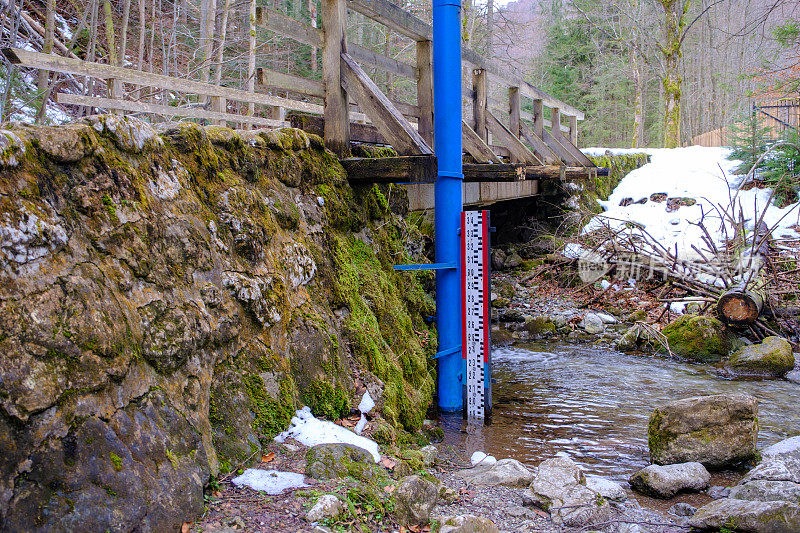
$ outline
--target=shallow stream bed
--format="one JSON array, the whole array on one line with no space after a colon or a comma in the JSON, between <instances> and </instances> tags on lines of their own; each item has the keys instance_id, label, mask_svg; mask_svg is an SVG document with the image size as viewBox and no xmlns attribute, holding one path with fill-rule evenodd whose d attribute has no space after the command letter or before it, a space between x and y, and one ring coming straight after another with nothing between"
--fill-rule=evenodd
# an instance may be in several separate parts
<instances>
[{"instance_id":1,"label":"shallow stream bed","mask_svg":"<svg viewBox=\"0 0 800 533\"><path fill-rule=\"evenodd\" d=\"M621 481L649 463L647 444L647 424L654 407L666 401L700 395L728 392L747 392L759 398L760 448L786 437L800 434L800 385L783 380L742 381L725 379L715 374L713 366L682 363L664 357L623 354L607 348L559 343L521 345L493 350L494 397L492 423L484 427L466 427L460 417L446 417L442 420L447 442L467 454L479 449L499 458L511 457L534 466L560 452L566 452L588 472L606 476Z\"/></svg>"}]
</instances>

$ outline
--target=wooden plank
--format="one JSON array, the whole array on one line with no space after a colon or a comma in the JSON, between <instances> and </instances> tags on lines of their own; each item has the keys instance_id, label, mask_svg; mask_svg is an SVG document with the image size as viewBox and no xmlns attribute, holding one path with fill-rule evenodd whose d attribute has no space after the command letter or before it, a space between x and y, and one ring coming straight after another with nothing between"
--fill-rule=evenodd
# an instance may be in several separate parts
<instances>
[{"instance_id":1,"label":"wooden plank","mask_svg":"<svg viewBox=\"0 0 800 533\"><path fill-rule=\"evenodd\" d=\"M518 87L511 87L508 89L509 103L509 131L515 136L519 138L520 136L521 109L520 102L520 95Z\"/></svg>"},{"instance_id":2,"label":"wooden plank","mask_svg":"<svg viewBox=\"0 0 800 533\"><path fill-rule=\"evenodd\" d=\"M366 124L350 122L350 141L372 144L389 144L386 140L378 131L376 127L370 124ZM323 137L324 135L324 118L316 115L301 114L293 113L287 117L292 127Z\"/></svg>"},{"instance_id":3,"label":"wooden plank","mask_svg":"<svg viewBox=\"0 0 800 533\"><path fill-rule=\"evenodd\" d=\"M488 127L497 140L505 146L511 152L511 163L523 163L531 165L541 165L542 163L534 154L495 117L492 113L487 111L487 119Z\"/></svg>"},{"instance_id":4,"label":"wooden plank","mask_svg":"<svg viewBox=\"0 0 800 533\"><path fill-rule=\"evenodd\" d=\"M298 42L312 46L316 48L323 48L323 41L324 39L323 30L304 23L300 22L277 11L266 7L256 7L256 19L258 25L292 39Z\"/></svg>"},{"instance_id":5,"label":"wooden plank","mask_svg":"<svg viewBox=\"0 0 800 533\"><path fill-rule=\"evenodd\" d=\"M464 182L486 182L491 181L506 182L524 181L526 174L525 164L508 164L504 163L498 164L473 164L463 163Z\"/></svg>"},{"instance_id":6,"label":"wooden plank","mask_svg":"<svg viewBox=\"0 0 800 533\"><path fill-rule=\"evenodd\" d=\"M368 49L353 43L348 43L347 52L357 61L361 64L368 64L380 68L409 79L416 80L418 76L418 71L416 67L394 59Z\"/></svg>"},{"instance_id":7,"label":"wooden plank","mask_svg":"<svg viewBox=\"0 0 800 533\"><path fill-rule=\"evenodd\" d=\"M352 10L357 12L388 27L394 31L415 41L433 41L433 35L432 26L424 22L402 8L386 0L348 0L348 7Z\"/></svg>"},{"instance_id":8,"label":"wooden plank","mask_svg":"<svg viewBox=\"0 0 800 533\"><path fill-rule=\"evenodd\" d=\"M419 118L421 113L421 108L417 105L409 104L401 102L395 100L391 100L392 104L406 117Z\"/></svg>"},{"instance_id":9,"label":"wooden plank","mask_svg":"<svg viewBox=\"0 0 800 533\"><path fill-rule=\"evenodd\" d=\"M342 159L341 162L347 173L348 180L352 183L432 183L436 180L437 168L437 158L432 155L407 156L380 158L352 158Z\"/></svg>"},{"instance_id":10,"label":"wooden plank","mask_svg":"<svg viewBox=\"0 0 800 533\"><path fill-rule=\"evenodd\" d=\"M178 107L139 102L69 94L65 93L56 93L56 99L57 103L93 107L97 107L109 109L113 108L134 113L142 113L210 120L218 120L267 127L277 128L290 126L287 122L283 121L252 116L238 115L210 111L200 108L190 108Z\"/></svg>"},{"instance_id":11,"label":"wooden plank","mask_svg":"<svg viewBox=\"0 0 800 533\"><path fill-rule=\"evenodd\" d=\"M523 138L533 149L538 158L547 164L554 163L561 163L560 157L539 137L522 121L520 123L520 132Z\"/></svg>"},{"instance_id":12,"label":"wooden plank","mask_svg":"<svg viewBox=\"0 0 800 533\"><path fill-rule=\"evenodd\" d=\"M233 101L250 102L261 105L281 107L311 113L322 114L323 109L320 105L267 95L239 90L211 84L103 64L73 59L55 55L29 51L17 48L6 48L1 51L10 62L22 66L82 76L87 76L105 80L113 78L120 82L206 96L219 96Z\"/></svg>"},{"instance_id":13,"label":"wooden plank","mask_svg":"<svg viewBox=\"0 0 800 533\"><path fill-rule=\"evenodd\" d=\"M411 125L349 54L342 52L341 59L342 85L349 94L355 98L361 108L370 118L379 131L390 143L400 155L432 155L433 151L415 129Z\"/></svg>"},{"instance_id":14,"label":"wooden plank","mask_svg":"<svg viewBox=\"0 0 800 533\"><path fill-rule=\"evenodd\" d=\"M565 146L561 143L559 139L553 136L549 130L543 129L542 139L552 151L556 153L564 164L574 166L580 165L580 163Z\"/></svg>"},{"instance_id":15,"label":"wooden plank","mask_svg":"<svg viewBox=\"0 0 800 533\"><path fill-rule=\"evenodd\" d=\"M283 89L294 92L324 98L324 84L321 82L300 77L263 68L257 68L257 78L258 84L262 87Z\"/></svg>"},{"instance_id":16,"label":"wooden plank","mask_svg":"<svg viewBox=\"0 0 800 533\"><path fill-rule=\"evenodd\" d=\"M561 114L559 108L551 108L551 132L560 145L570 153L573 161L577 162L578 165L589 167L593 167L595 166L588 157L584 154L566 137L561 133Z\"/></svg>"},{"instance_id":17,"label":"wooden plank","mask_svg":"<svg viewBox=\"0 0 800 533\"><path fill-rule=\"evenodd\" d=\"M508 106L505 103L493 98L489 98L488 101L489 105L489 109L496 113L496 116L504 115L509 112ZM533 122L534 120L534 115L523 110L520 110L520 118ZM568 134L570 130L568 126L562 124L561 129L562 133Z\"/></svg>"},{"instance_id":18,"label":"wooden plank","mask_svg":"<svg viewBox=\"0 0 800 533\"><path fill-rule=\"evenodd\" d=\"M418 121L418 131L422 137L427 142L429 146L434 146L434 102L433 79L432 48L432 41L424 40L416 43L416 59L418 71L417 88L417 104L419 108Z\"/></svg>"},{"instance_id":19,"label":"wooden plank","mask_svg":"<svg viewBox=\"0 0 800 533\"><path fill-rule=\"evenodd\" d=\"M466 122L462 120L462 141L464 150L470 155L479 163L491 162L494 163L500 163L500 159L494 152Z\"/></svg>"},{"instance_id":20,"label":"wooden plank","mask_svg":"<svg viewBox=\"0 0 800 533\"><path fill-rule=\"evenodd\" d=\"M350 146L349 119L348 115L349 109L348 95L343 89L342 67L341 56L346 49L346 24L347 12L345 0L322 0L322 18L324 22L324 43L322 56L323 80L325 88L324 107L324 144L341 158L349 155Z\"/></svg>"},{"instance_id":21,"label":"wooden plank","mask_svg":"<svg viewBox=\"0 0 800 533\"><path fill-rule=\"evenodd\" d=\"M526 179L559 179L563 178L569 180L586 179L590 177L597 169L580 166L576 167L555 165L546 165L544 166L528 166L525 170Z\"/></svg>"},{"instance_id":22,"label":"wooden plank","mask_svg":"<svg viewBox=\"0 0 800 533\"><path fill-rule=\"evenodd\" d=\"M487 81L485 71L481 69L474 69L472 78L473 88L473 96L472 100L473 112L473 117L475 126L474 130L484 143L488 143L487 115Z\"/></svg>"}]
</instances>

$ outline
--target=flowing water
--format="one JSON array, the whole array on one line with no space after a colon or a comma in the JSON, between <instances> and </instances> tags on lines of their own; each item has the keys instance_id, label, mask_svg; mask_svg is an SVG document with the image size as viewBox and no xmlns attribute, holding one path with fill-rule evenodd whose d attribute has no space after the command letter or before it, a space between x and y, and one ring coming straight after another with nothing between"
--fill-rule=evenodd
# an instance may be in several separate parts
<instances>
[{"instance_id":1,"label":"flowing water","mask_svg":"<svg viewBox=\"0 0 800 533\"><path fill-rule=\"evenodd\" d=\"M447 418L443 420L447 440L469 454L476 450L482 450L498 458L511 457L532 465L565 451L588 472L622 480L649 463L647 445L647 424L654 407L667 401L701 395L728 392L747 392L759 398L759 448L789 436L800 434L800 385L783 380L742 381L725 379L715 374L712 366L683 363L662 357L629 355L593 346L550 343L497 348L493 352L494 369L493 410L491 426L467 427L460 418Z\"/></svg>"}]
</instances>

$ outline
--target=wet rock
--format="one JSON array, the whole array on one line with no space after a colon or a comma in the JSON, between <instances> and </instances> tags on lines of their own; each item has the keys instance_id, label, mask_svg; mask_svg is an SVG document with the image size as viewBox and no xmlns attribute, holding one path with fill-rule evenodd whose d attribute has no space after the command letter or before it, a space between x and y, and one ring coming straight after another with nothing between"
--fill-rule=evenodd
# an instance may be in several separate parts
<instances>
[{"instance_id":1,"label":"wet rock","mask_svg":"<svg viewBox=\"0 0 800 533\"><path fill-rule=\"evenodd\" d=\"M578 325L581 327L589 334L598 334L603 332L605 328L604 322L600 315L591 312L586 314Z\"/></svg>"},{"instance_id":2,"label":"wet rock","mask_svg":"<svg viewBox=\"0 0 800 533\"><path fill-rule=\"evenodd\" d=\"M624 489L620 484L600 476L588 475L586 477L586 486L604 498L613 501L625 501L628 497Z\"/></svg>"},{"instance_id":3,"label":"wet rock","mask_svg":"<svg viewBox=\"0 0 800 533\"><path fill-rule=\"evenodd\" d=\"M395 506L395 513L400 523L406 525L426 524L430 518L430 514L438 499L438 489L434 484L416 475L412 475L402 479L395 489L392 496Z\"/></svg>"},{"instance_id":4,"label":"wet rock","mask_svg":"<svg viewBox=\"0 0 800 533\"><path fill-rule=\"evenodd\" d=\"M790 343L784 339L773 335L764 339L761 343L745 346L739 349L732 354L726 363L726 369L737 375L763 377L782 377L794 368L795 362Z\"/></svg>"},{"instance_id":5,"label":"wet rock","mask_svg":"<svg viewBox=\"0 0 800 533\"><path fill-rule=\"evenodd\" d=\"M697 512L697 508L687 503L680 502L668 508L668 513L680 517L689 517L693 516Z\"/></svg>"},{"instance_id":6,"label":"wet rock","mask_svg":"<svg viewBox=\"0 0 800 533\"><path fill-rule=\"evenodd\" d=\"M321 520L335 517L344 511L345 507L342 501L338 497L328 494L320 497L312 508L308 512L305 519L310 522L317 522Z\"/></svg>"},{"instance_id":7,"label":"wet rock","mask_svg":"<svg viewBox=\"0 0 800 533\"><path fill-rule=\"evenodd\" d=\"M450 517L442 518L439 530L439 533L499 533L499 529L492 521L487 518L482 517L478 517L474 515L460 515Z\"/></svg>"},{"instance_id":8,"label":"wet rock","mask_svg":"<svg viewBox=\"0 0 800 533\"><path fill-rule=\"evenodd\" d=\"M786 374L785 378L789 381L794 382L792 383L800 384L800 370L796 369Z\"/></svg>"},{"instance_id":9,"label":"wet rock","mask_svg":"<svg viewBox=\"0 0 800 533\"><path fill-rule=\"evenodd\" d=\"M650 418L648 429L648 438L651 460L657 464L670 464L697 461L710 468L716 468L740 463L753 457L756 451L758 430L757 401L753 396L741 393L730 393L677 400L656 408Z\"/></svg>"},{"instance_id":10,"label":"wet rock","mask_svg":"<svg viewBox=\"0 0 800 533\"><path fill-rule=\"evenodd\" d=\"M499 322L507 322L524 323L526 319L525 315L520 311L516 309L505 309L500 313L499 318Z\"/></svg>"},{"instance_id":11,"label":"wet rock","mask_svg":"<svg viewBox=\"0 0 800 533\"><path fill-rule=\"evenodd\" d=\"M540 464L536 475L529 488L523 494L523 505L535 506L549 512L553 521L557 524L569 527L579 527L586 524L605 520L609 515L610 507L607 501L596 492L587 487L585 477L580 467L567 457L555 457Z\"/></svg>"},{"instance_id":12,"label":"wet rock","mask_svg":"<svg viewBox=\"0 0 800 533\"><path fill-rule=\"evenodd\" d=\"M306 454L306 476L321 480L341 478L350 476L360 481L371 481L379 477L380 472L375 465L373 455L368 451L350 444L336 443L332 444L322 444L311 447Z\"/></svg>"},{"instance_id":13,"label":"wet rock","mask_svg":"<svg viewBox=\"0 0 800 533\"><path fill-rule=\"evenodd\" d=\"M668 342L670 350L675 354L694 361L705 362L716 362L727 356L734 345L735 338L720 321L713 317L690 315L683 315L663 328L662 332Z\"/></svg>"},{"instance_id":14,"label":"wet rock","mask_svg":"<svg viewBox=\"0 0 800 533\"><path fill-rule=\"evenodd\" d=\"M658 349L662 344L652 327L638 323L628 328L616 344L617 349L624 352L631 352L635 351L652 352Z\"/></svg>"},{"instance_id":15,"label":"wet rock","mask_svg":"<svg viewBox=\"0 0 800 533\"><path fill-rule=\"evenodd\" d=\"M795 503L800 503L800 484L790 481L755 480L735 486L730 491L729 497L733 499L760 501L787 501Z\"/></svg>"},{"instance_id":16,"label":"wet rock","mask_svg":"<svg viewBox=\"0 0 800 533\"><path fill-rule=\"evenodd\" d=\"M795 503L782 501L764 502L726 498L714 501L698 509L689 522L691 526L700 529L710 529L719 530L723 528L734 529L738 531L758 533L795 533L800 530L800 507Z\"/></svg>"},{"instance_id":17,"label":"wet rock","mask_svg":"<svg viewBox=\"0 0 800 533\"><path fill-rule=\"evenodd\" d=\"M758 480L783 481L789 481L800 484L800 436L795 436L779 442L761 451L762 460L759 464L747 473L740 483L743 484Z\"/></svg>"},{"instance_id":18,"label":"wet rock","mask_svg":"<svg viewBox=\"0 0 800 533\"><path fill-rule=\"evenodd\" d=\"M527 487L532 481L534 476L532 472L525 467L518 461L514 459L501 459L495 463L487 466L479 466L461 471L457 474L468 483L476 485L494 486L501 485L516 487Z\"/></svg>"},{"instance_id":19,"label":"wet rock","mask_svg":"<svg viewBox=\"0 0 800 533\"><path fill-rule=\"evenodd\" d=\"M526 317L524 328L529 334L536 338L548 337L555 334L557 328L554 322L549 318L545 316Z\"/></svg>"},{"instance_id":20,"label":"wet rock","mask_svg":"<svg viewBox=\"0 0 800 533\"><path fill-rule=\"evenodd\" d=\"M688 463L664 465L651 465L635 473L629 481L634 490L647 495L667 499L680 492L699 492L709 487L710 475L702 464L695 462Z\"/></svg>"}]
</instances>

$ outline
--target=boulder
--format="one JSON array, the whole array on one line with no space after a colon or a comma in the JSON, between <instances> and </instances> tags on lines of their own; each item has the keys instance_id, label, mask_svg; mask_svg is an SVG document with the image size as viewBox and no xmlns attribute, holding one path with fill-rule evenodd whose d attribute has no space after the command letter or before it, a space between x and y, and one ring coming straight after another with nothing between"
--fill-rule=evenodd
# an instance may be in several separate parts
<instances>
[{"instance_id":1,"label":"boulder","mask_svg":"<svg viewBox=\"0 0 800 533\"><path fill-rule=\"evenodd\" d=\"M694 361L705 362L716 362L727 356L734 345L735 338L727 329L722 322L715 318L704 316L684 315L663 328L662 332L668 342L670 350L675 354Z\"/></svg>"},{"instance_id":2,"label":"boulder","mask_svg":"<svg viewBox=\"0 0 800 533\"><path fill-rule=\"evenodd\" d=\"M648 439L651 462L662 465L697 461L710 468L717 468L740 463L755 456L758 432L757 401L755 397L742 393L728 393L677 400L656 408L650 418L648 428Z\"/></svg>"},{"instance_id":3,"label":"boulder","mask_svg":"<svg viewBox=\"0 0 800 533\"><path fill-rule=\"evenodd\" d=\"M491 258L492 269L498 271L503 270L506 258L506 254L501 248L497 248L493 250L492 249Z\"/></svg>"},{"instance_id":4,"label":"boulder","mask_svg":"<svg viewBox=\"0 0 800 533\"><path fill-rule=\"evenodd\" d=\"M393 499L395 507L395 513L399 522L404 525L426 524L430 519L430 514L438 499L438 488L432 483L416 475L412 475L402 479L393 492Z\"/></svg>"},{"instance_id":5,"label":"boulder","mask_svg":"<svg viewBox=\"0 0 800 533\"><path fill-rule=\"evenodd\" d=\"M336 443L322 444L311 447L306 454L306 476L320 480L352 477L360 481L372 481L378 478L382 472L375 464L372 454L368 451L350 444Z\"/></svg>"},{"instance_id":6,"label":"boulder","mask_svg":"<svg viewBox=\"0 0 800 533\"><path fill-rule=\"evenodd\" d=\"M756 480L735 486L731 489L729 497L733 499L759 501L787 501L795 503L800 503L800 484L790 481Z\"/></svg>"},{"instance_id":7,"label":"boulder","mask_svg":"<svg viewBox=\"0 0 800 533\"><path fill-rule=\"evenodd\" d=\"M434 464L438 455L438 451L436 447L432 445L427 445L419 450L422 455L423 466L430 466Z\"/></svg>"},{"instance_id":8,"label":"boulder","mask_svg":"<svg viewBox=\"0 0 800 533\"><path fill-rule=\"evenodd\" d=\"M461 515L443 518L439 529L439 533L499 533L499 529L492 521L487 518L482 517L478 517L474 515Z\"/></svg>"},{"instance_id":9,"label":"boulder","mask_svg":"<svg viewBox=\"0 0 800 533\"><path fill-rule=\"evenodd\" d=\"M600 315L591 312L586 314L579 324L587 333L592 334L598 334L603 332L605 328L604 322Z\"/></svg>"},{"instance_id":10,"label":"boulder","mask_svg":"<svg viewBox=\"0 0 800 533\"><path fill-rule=\"evenodd\" d=\"M537 473L528 490L523 493L523 505L532 505L549 512L554 523L570 527L580 527L587 524L606 520L610 512L610 505L601 495L587 487L585 477L580 467L569 458L557 456L540 464Z\"/></svg>"},{"instance_id":11,"label":"boulder","mask_svg":"<svg viewBox=\"0 0 800 533\"><path fill-rule=\"evenodd\" d=\"M623 501L627 500L627 495L624 489L620 484L600 476L590 475L586 475L586 486L607 500L616 501Z\"/></svg>"},{"instance_id":12,"label":"boulder","mask_svg":"<svg viewBox=\"0 0 800 533\"><path fill-rule=\"evenodd\" d=\"M530 484L534 477L533 473L515 459L503 459L487 466L478 466L473 468L459 471L457 475L463 479L468 483L476 485L492 486L501 485L516 487L526 487Z\"/></svg>"},{"instance_id":13,"label":"boulder","mask_svg":"<svg viewBox=\"0 0 800 533\"><path fill-rule=\"evenodd\" d=\"M668 508L668 513L675 516L682 517L692 517L696 512L698 509L688 503L680 502Z\"/></svg>"},{"instance_id":14,"label":"boulder","mask_svg":"<svg viewBox=\"0 0 800 533\"><path fill-rule=\"evenodd\" d=\"M800 436L795 436L779 442L761 451L762 460L758 465L747 473L740 483L743 484L759 480L782 481L790 481L794 483L800 483Z\"/></svg>"},{"instance_id":15,"label":"boulder","mask_svg":"<svg viewBox=\"0 0 800 533\"><path fill-rule=\"evenodd\" d=\"M617 350L625 352L631 352L636 351L651 352L656 350L662 345L652 327L642 324L637 323L628 328L616 344Z\"/></svg>"},{"instance_id":16,"label":"boulder","mask_svg":"<svg viewBox=\"0 0 800 533\"><path fill-rule=\"evenodd\" d=\"M504 262L504 268L516 268L520 266L523 261L520 255L515 252L507 256Z\"/></svg>"},{"instance_id":17,"label":"boulder","mask_svg":"<svg viewBox=\"0 0 800 533\"><path fill-rule=\"evenodd\" d=\"M664 465L651 465L635 473L629 481L633 489L641 493L655 497L667 499L680 492L697 492L708 488L711 477L703 465L697 462L688 462L688 463Z\"/></svg>"},{"instance_id":18,"label":"boulder","mask_svg":"<svg viewBox=\"0 0 800 533\"><path fill-rule=\"evenodd\" d=\"M688 523L694 528L719 530L723 529L759 533L795 533L800 531L800 505L782 501L766 502L726 498L714 501L698 509Z\"/></svg>"},{"instance_id":19,"label":"boulder","mask_svg":"<svg viewBox=\"0 0 800 533\"><path fill-rule=\"evenodd\" d=\"M342 501L334 495L327 494L320 497L312 508L308 512L306 516L307 521L312 522L317 522L321 520L335 517L344 511L345 507Z\"/></svg>"},{"instance_id":20,"label":"boulder","mask_svg":"<svg viewBox=\"0 0 800 533\"><path fill-rule=\"evenodd\" d=\"M744 346L733 353L726 363L726 368L735 375L762 377L782 377L794 368L795 362L790 343L781 337L771 336L766 338L759 344Z\"/></svg>"}]
</instances>

